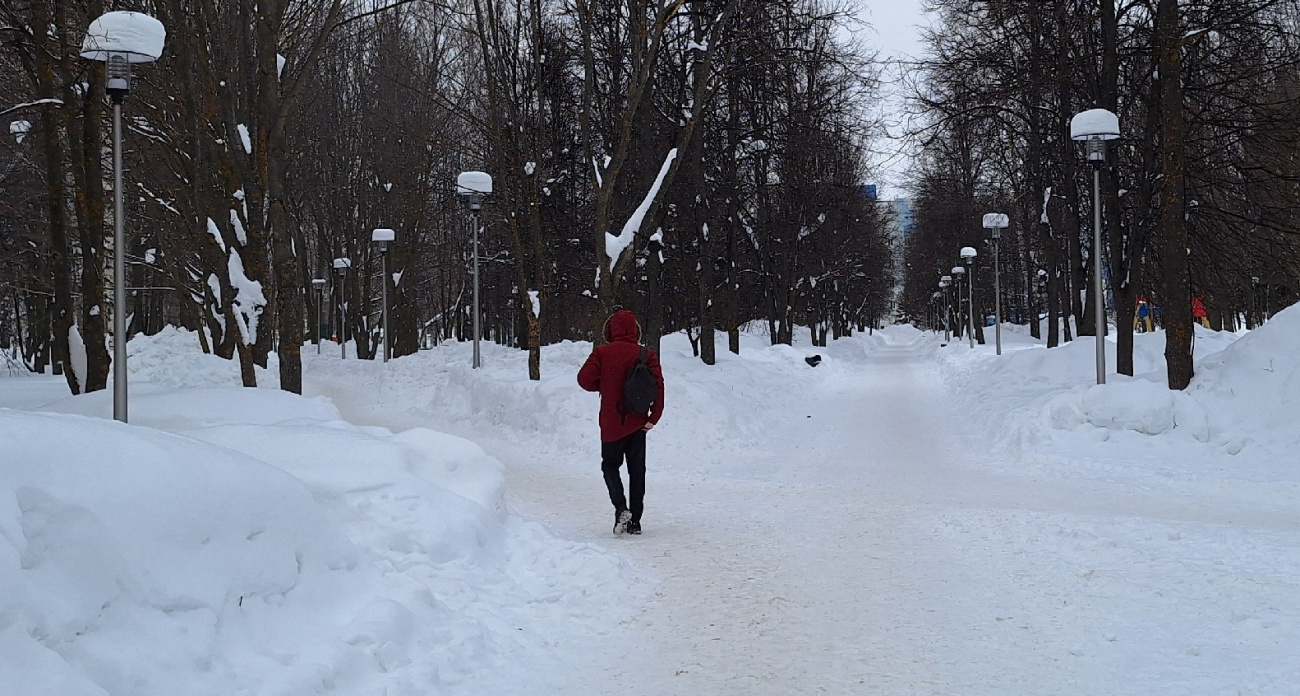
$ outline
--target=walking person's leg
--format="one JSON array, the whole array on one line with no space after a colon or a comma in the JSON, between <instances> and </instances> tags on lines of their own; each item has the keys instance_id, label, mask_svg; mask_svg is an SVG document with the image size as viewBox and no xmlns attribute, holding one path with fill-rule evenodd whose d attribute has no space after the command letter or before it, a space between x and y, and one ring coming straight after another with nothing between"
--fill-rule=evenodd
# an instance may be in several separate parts
<instances>
[{"instance_id":1,"label":"walking person's leg","mask_svg":"<svg viewBox=\"0 0 1300 696\"><path fill-rule=\"evenodd\" d=\"M620 475L620 470L626 447L626 439L611 443L602 443L602 471L606 484L610 499L616 510L613 531L614 535L620 535L627 531L627 527L631 518L631 514L628 510Z\"/></svg>"},{"instance_id":2,"label":"walking person's leg","mask_svg":"<svg viewBox=\"0 0 1300 696\"><path fill-rule=\"evenodd\" d=\"M624 457L624 440L612 442L602 442L602 460L601 469L606 484L610 499L617 513L628 509L620 474L620 470Z\"/></svg>"},{"instance_id":3,"label":"walking person's leg","mask_svg":"<svg viewBox=\"0 0 1300 696\"><path fill-rule=\"evenodd\" d=\"M629 509L631 513L633 522L640 523L644 507L645 480L646 470L646 431L640 430L624 439L629 476L630 500Z\"/></svg>"}]
</instances>

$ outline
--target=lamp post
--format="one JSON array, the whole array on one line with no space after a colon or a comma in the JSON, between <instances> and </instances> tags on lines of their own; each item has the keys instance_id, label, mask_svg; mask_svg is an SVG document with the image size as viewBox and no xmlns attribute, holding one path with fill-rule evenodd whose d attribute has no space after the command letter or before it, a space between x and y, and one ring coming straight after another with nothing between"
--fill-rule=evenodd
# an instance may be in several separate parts
<instances>
[{"instance_id":1,"label":"lamp post","mask_svg":"<svg viewBox=\"0 0 1300 696\"><path fill-rule=\"evenodd\" d=\"M123 201L122 129L121 125L122 105L130 90L130 64L154 62L161 56L166 34L162 23L149 15L127 11L114 11L102 15L91 23L82 44L81 58L105 62L107 73L106 91L113 104L114 230L114 314L113 333L114 341L113 373L114 379L113 410L116 421L127 422L127 381L125 271L125 243Z\"/></svg>"},{"instance_id":2,"label":"lamp post","mask_svg":"<svg viewBox=\"0 0 1300 696\"><path fill-rule=\"evenodd\" d=\"M971 247L962 247L960 254L966 263L967 273L966 273L968 285L967 299L968 303L968 324L967 328L970 348L974 348L975 344L974 333L973 300L973 272L971 268L972 261L977 255L975 248Z\"/></svg>"},{"instance_id":3,"label":"lamp post","mask_svg":"<svg viewBox=\"0 0 1300 696\"><path fill-rule=\"evenodd\" d=\"M476 369L481 366L480 341L479 273L479 215L484 197L492 193L492 180L490 175L479 171L467 171L459 174L457 180L457 193L466 199L472 215L473 279L473 350L472 367Z\"/></svg>"},{"instance_id":4,"label":"lamp post","mask_svg":"<svg viewBox=\"0 0 1300 696\"><path fill-rule=\"evenodd\" d=\"M1260 279L1258 276L1251 276L1252 296L1252 303L1251 311L1256 317L1256 325L1263 323L1263 318L1260 313L1260 304L1258 298L1258 287Z\"/></svg>"},{"instance_id":5,"label":"lamp post","mask_svg":"<svg viewBox=\"0 0 1300 696\"><path fill-rule=\"evenodd\" d=\"M963 279L966 274L966 268L959 266L955 266L950 271L953 277L956 288L956 300L959 328L959 332L955 332L955 336L959 336L966 331L966 323L962 316L964 312L964 306L962 298L962 287Z\"/></svg>"},{"instance_id":6,"label":"lamp post","mask_svg":"<svg viewBox=\"0 0 1300 696\"><path fill-rule=\"evenodd\" d=\"M317 306L315 330L315 340L318 350L318 355L322 353L322 342L321 338L322 330L322 319L323 291L326 281L322 278L314 278L312 283L317 295Z\"/></svg>"},{"instance_id":7,"label":"lamp post","mask_svg":"<svg viewBox=\"0 0 1300 696\"><path fill-rule=\"evenodd\" d=\"M1000 260L999 251L1000 231L1009 226L1009 217L1004 214L986 214L983 218L983 227L989 231L992 242L994 253L995 281L995 332L996 354L1000 356L1002 352L1001 331L1002 316L1001 311L1000 276Z\"/></svg>"},{"instance_id":8,"label":"lamp post","mask_svg":"<svg viewBox=\"0 0 1300 696\"><path fill-rule=\"evenodd\" d=\"M951 308L948 289L952 284L952 277L949 275L942 276L939 284L944 294L944 318L945 344L951 340L951 328L950 324L951 314Z\"/></svg>"},{"instance_id":9,"label":"lamp post","mask_svg":"<svg viewBox=\"0 0 1300 696\"><path fill-rule=\"evenodd\" d=\"M333 262L333 266L339 278L339 300L340 318L338 331L341 349L341 359L346 359L346 330L347 326L345 298L345 281L347 272L351 266L351 258L336 258Z\"/></svg>"},{"instance_id":10,"label":"lamp post","mask_svg":"<svg viewBox=\"0 0 1300 696\"><path fill-rule=\"evenodd\" d=\"M1077 114L1071 121L1071 139L1087 142L1087 159L1093 166L1094 238L1093 242L1094 280L1093 290L1095 297L1094 310L1096 314L1096 337L1097 385L1106 384L1104 343L1105 323L1104 298L1102 294L1102 220L1100 174L1106 158L1106 141L1120 138L1118 117L1113 113L1104 109L1094 109Z\"/></svg>"},{"instance_id":11,"label":"lamp post","mask_svg":"<svg viewBox=\"0 0 1300 696\"><path fill-rule=\"evenodd\" d=\"M941 296L941 292L937 291L931 294L929 305L930 319L929 325L930 329L938 333L938 327L937 318L939 310L939 304Z\"/></svg>"},{"instance_id":12,"label":"lamp post","mask_svg":"<svg viewBox=\"0 0 1300 696\"><path fill-rule=\"evenodd\" d=\"M372 240L377 246L381 255L382 271L382 326L383 362L388 362L390 357L389 336L389 306L387 294L387 288L389 281L386 262L386 257L389 243L395 241L395 231L387 228L377 228L372 231Z\"/></svg>"}]
</instances>

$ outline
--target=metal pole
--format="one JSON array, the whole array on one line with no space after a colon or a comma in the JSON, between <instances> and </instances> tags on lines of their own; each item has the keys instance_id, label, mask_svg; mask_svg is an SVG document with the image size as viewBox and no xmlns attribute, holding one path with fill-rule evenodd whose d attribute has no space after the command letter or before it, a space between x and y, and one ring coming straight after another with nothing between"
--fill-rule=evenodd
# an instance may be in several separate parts
<instances>
[{"instance_id":1,"label":"metal pole","mask_svg":"<svg viewBox=\"0 0 1300 696\"><path fill-rule=\"evenodd\" d=\"M115 95L113 118L114 156L114 255L114 357L113 361L114 377L114 419L125 423L128 419L127 401L128 385L126 344L127 340L125 282L125 253L122 182L123 178L121 117L123 96Z\"/></svg>"},{"instance_id":2,"label":"metal pole","mask_svg":"<svg viewBox=\"0 0 1300 696\"><path fill-rule=\"evenodd\" d=\"M960 285L955 283L952 287L945 289L945 341L951 341L955 336L955 330L951 321L953 310L952 294L959 291ZM957 306L961 305L958 297Z\"/></svg>"},{"instance_id":3,"label":"metal pole","mask_svg":"<svg viewBox=\"0 0 1300 696\"><path fill-rule=\"evenodd\" d=\"M1096 337L1097 384L1102 385L1106 384L1106 375L1104 341L1105 325L1104 298L1102 294L1102 233L1101 190L1100 180L1101 162L1094 162L1094 245L1093 249L1095 282L1094 286L1096 321Z\"/></svg>"},{"instance_id":4,"label":"metal pole","mask_svg":"<svg viewBox=\"0 0 1300 696\"><path fill-rule=\"evenodd\" d=\"M998 238L993 238L993 246L995 262L995 332L996 352L997 356L1002 354L1002 339L1001 323L1002 319L1001 308L1000 281L1000 260Z\"/></svg>"},{"instance_id":5,"label":"metal pole","mask_svg":"<svg viewBox=\"0 0 1300 696\"><path fill-rule=\"evenodd\" d=\"M968 313L967 324L969 347L973 349L975 345L973 326L973 266L968 259L967 263L968 293L967 302L968 300Z\"/></svg>"},{"instance_id":6,"label":"metal pole","mask_svg":"<svg viewBox=\"0 0 1300 696\"><path fill-rule=\"evenodd\" d=\"M321 336L322 330L322 319L321 317L323 301L323 288L318 288L317 292L318 296L316 319L317 318L315 330L317 332L315 337L318 349L318 356L322 352L322 340Z\"/></svg>"},{"instance_id":7,"label":"metal pole","mask_svg":"<svg viewBox=\"0 0 1300 696\"><path fill-rule=\"evenodd\" d=\"M952 304L948 303L948 288L944 288L944 341L945 343L953 340L952 327L949 326L949 321L952 320L953 312Z\"/></svg>"},{"instance_id":8,"label":"metal pole","mask_svg":"<svg viewBox=\"0 0 1300 696\"><path fill-rule=\"evenodd\" d=\"M341 350L341 359L346 359L346 330L347 326L346 321L345 298L344 288L345 282L345 274L340 274L339 292L340 296L339 304L340 314L339 334Z\"/></svg>"},{"instance_id":9,"label":"metal pole","mask_svg":"<svg viewBox=\"0 0 1300 696\"><path fill-rule=\"evenodd\" d=\"M479 222L477 209L473 214L473 290L473 354L472 367L476 369L480 367L480 304L479 287Z\"/></svg>"},{"instance_id":10,"label":"metal pole","mask_svg":"<svg viewBox=\"0 0 1300 696\"><path fill-rule=\"evenodd\" d=\"M389 328L388 317L389 315L387 293L388 277L386 261L386 253L381 253L382 269L383 275L382 284L383 288L382 293L383 311L382 309L383 353L383 360L385 363L389 361Z\"/></svg>"}]
</instances>

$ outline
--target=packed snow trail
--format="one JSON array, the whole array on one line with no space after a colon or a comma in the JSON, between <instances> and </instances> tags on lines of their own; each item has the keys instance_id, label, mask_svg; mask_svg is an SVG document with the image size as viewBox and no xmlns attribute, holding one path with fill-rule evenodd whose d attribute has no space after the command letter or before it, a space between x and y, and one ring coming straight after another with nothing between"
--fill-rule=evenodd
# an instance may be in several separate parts
<instances>
[{"instance_id":1,"label":"packed snow trail","mask_svg":"<svg viewBox=\"0 0 1300 696\"><path fill-rule=\"evenodd\" d=\"M665 443L666 427L651 434L645 533L637 538L609 538L612 523L599 474L598 456L539 463L538 452L456 427L506 463L508 497L521 513L539 518L558 531L609 545L658 582L653 600L627 629L621 662L603 667L635 693L747 694L855 693L864 687L887 693L943 692L957 675L972 676L970 664L935 665L934 660L958 651L944 645L962 638L947 619L953 596L946 588L944 548L935 548L930 519L915 512L941 504L963 488L943 463L962 455L942 385L911 343L829 361L805 376L806 393L782 395L792 405L785 423L748 451L717 462L694 461L689 448ZM348 413L348 399L333 395L347 416L378 423L373 413ZM844 342L830 351L854 351L859 344Z\"/></svg>"},{"instance_id":2,"label":"packed snow trail","mask_svg":"<svg viewBox=\"0 0 1300 696\"><path fill-rule=\"evenodd\" d=\"M1199 661L1198 644L1222 641L1224 605L1216 598L1190 606L1161 590L1185 584L1185 593L1212 593L1239 578L1214 555L1234 539L1233 520L1294 538L1295 517L1214 501L1155 496L1110 483L1003 475L988 453L992 438L969 425L976 420L948 392L930 355L934 343L904 331L892 342L854 337L817 350L827 358L818 369L775 364L755 384L727 383L736 372L666 370L670 393L664 423L650 435L645 531L641 537L611 537L612 516L600 477L594 399L580 416L591 420L587 443L509 425L530 420L527 403L514 403L491 419L448 415L468 405L431 402L427 408L401 411L374 405L375 386L383 400L406 404L411 383L381 375L363 392L334 379L322 386L351 421L400 428L423 424L471 438L507 465L507 496L515 509L565 535L615 551L652 582L650 598L602 652L563 656L574 671L573 695L603 683L629 694L939 694L1190 693L1244 684L1275 693L1288 681L1274 674L1253 680L1226 665L1271 645L1267 630L1245 635L1215 660ZM756 424L747 443L719 431L716 442L700 436L700 414L674 412L674 396L694 388L735 397ZM1267 546L1231 559L1264 577ZM1197 538L1189 559L1164 550L1184 533ZM1247 586L1227 598L1237 607L1269 599ZM1206 627L1193 630L1167 618L1179 611ZM1270 619L1243 612L1245 619L1269 627ZM489 396L469 410L492 410Z\"/></svg>"}]
</instances>

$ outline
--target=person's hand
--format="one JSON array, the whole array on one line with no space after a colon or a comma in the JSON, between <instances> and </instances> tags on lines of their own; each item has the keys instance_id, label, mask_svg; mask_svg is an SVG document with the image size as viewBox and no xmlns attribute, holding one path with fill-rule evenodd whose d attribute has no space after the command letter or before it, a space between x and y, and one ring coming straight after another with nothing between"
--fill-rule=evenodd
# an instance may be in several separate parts
<instances>
[{"instance_id":1,"label":"person's hand","mask_svg":"<svg viewBox=\"0 0 1300 696\"><path fill-rule=\"evenodd\" d=\"M651 422L647 422L643 427L644 431L648 432L654 428L655 427L655 423Z\"/></svg>"}]
</instances>

